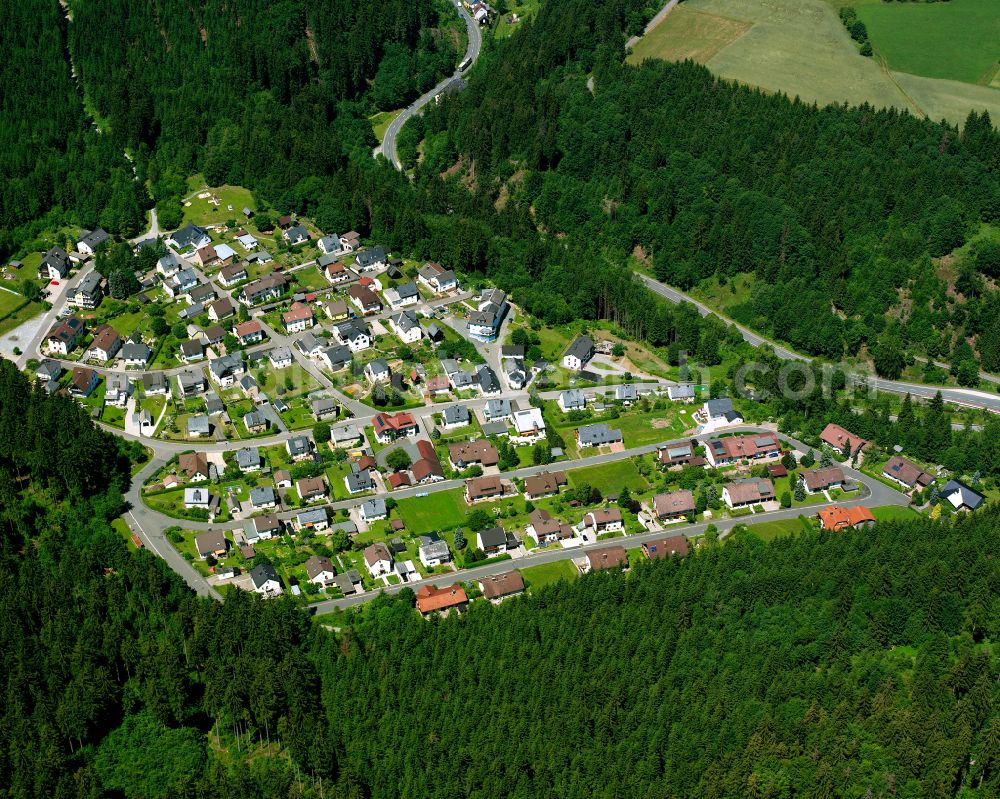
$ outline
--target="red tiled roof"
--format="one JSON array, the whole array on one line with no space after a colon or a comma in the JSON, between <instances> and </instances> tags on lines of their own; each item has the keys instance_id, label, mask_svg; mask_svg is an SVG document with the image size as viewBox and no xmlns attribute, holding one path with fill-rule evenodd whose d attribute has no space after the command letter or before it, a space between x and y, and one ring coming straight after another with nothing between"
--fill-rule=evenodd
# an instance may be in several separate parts
<instances>
[{"instance_id":1,"label":"red tiled roof","mask_svg":"<svg viewBox=\"0 0 1000 799\"><path fill-rule=\"evenodd\" d=\"M463 587L459 585L454 585L446 588L438 588L434 586L424 586L417 592L416 607L422 613L428 613L438 611L465 604L469 601Z\"/></svg>"}]
</instances>

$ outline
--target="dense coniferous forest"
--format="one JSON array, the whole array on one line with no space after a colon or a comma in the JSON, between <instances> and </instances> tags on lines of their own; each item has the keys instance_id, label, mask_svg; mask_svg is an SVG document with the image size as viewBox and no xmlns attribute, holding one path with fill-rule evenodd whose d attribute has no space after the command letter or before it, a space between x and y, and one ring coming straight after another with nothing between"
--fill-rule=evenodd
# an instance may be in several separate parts
<instances>
[{"instance_id":1,"label":"dense coniferous forest","mask_svg":"<svg viewBox=\"0 0 1000 799\"><path fill-rule=\"evenodd\" d=\"M995 642L1000 634L1000 574L996 560L998 513L996 508L945 524L923 519L844 534L810 534L765 545L749 536L702 550L685 560L639 564L631 575L595 574L500 606L475 605L465 617L425 622L414 613L411 594L379 599L335 634L315 625L290 600L263 601L237 590L223 604L194 596L161 560L146 552L130 553L108 521L120 512L127 471L117 439L96 429L74 401L33 390L11 365L0 363L0 511L5 698L0 724L0 796L124 797L667 796L826 796L988 797L1000 791L1000 719Z\"/></svg>"}]
</instances>

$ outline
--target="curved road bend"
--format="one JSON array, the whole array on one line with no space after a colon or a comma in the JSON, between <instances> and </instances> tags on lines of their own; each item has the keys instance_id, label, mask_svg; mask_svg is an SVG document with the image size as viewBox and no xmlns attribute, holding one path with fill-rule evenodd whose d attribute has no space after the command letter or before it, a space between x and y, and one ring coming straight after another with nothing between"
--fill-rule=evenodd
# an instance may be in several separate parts
<instances>
[{"instance_id":1,"label":"curved road bend","mask_svg":"<svg viewBox=\"0 0 1000 799\"><path fill-rule=\"evenodd\" d=\"M451 77L446 78L429 91L421 96L392 120L387 129L381 146L376 152L381 151L394 167L398 170L402 169L396 146L396 139L404 124L424 106L440 93L451 80L461 76L462 72L457 70ZM477 60L481 49L482 39L479 26L462 5L457 5L456 9L465 22L468 38L467 50L463 60L468 62L467 70Z\"/></svg>"},{"instance_id":2,"label":"curved road bend","mask_svg":"<svg viewBox=\"0 0 1000 799\"><path fill-rule=\"evenodd\" d=\"M961 405L984 408L1000 414L1000 396L976 390L947 387L938 387L883 379L865 374L854 374L855 379L880 390L930 399L940 390L944 400ZM701 316L713 315L727 324L736 328L747 342L754 346L769 345L780 359L807 362L813 360L756 333L686 294L637 271L638 278L653 292L676 304L687 302L695 306Z\"/></svg>"}]
</instances>

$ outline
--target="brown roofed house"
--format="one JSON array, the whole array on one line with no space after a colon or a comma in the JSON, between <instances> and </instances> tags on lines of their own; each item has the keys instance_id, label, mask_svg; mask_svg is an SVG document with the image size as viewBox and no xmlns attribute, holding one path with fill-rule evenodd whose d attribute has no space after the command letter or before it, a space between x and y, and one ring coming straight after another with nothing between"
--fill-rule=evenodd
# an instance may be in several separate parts
<instances>
[{"instance_id":1,"label":"brown roofed house","mask_svg":"<svg viewBox=\"0 0 1000 799\"><path fill-rule=\"evenodd\" d=\"M917 488L922 489L933 482L933 477L911 461L898 455L889 459L883 468L883 475L909 488Z\"/></svg>"},{"instance_id":2,"label":"brown roofed house","mask_svg":"<svg viewBox=\"0 0 1000 799\"><path fill-rule=\"evenodd\" d=\"M444 588L439 588L429 585L421 587L416 594L416 607L422 614L427 615L432 613L448 611L452 609L461 610L467 606L468 600L465 590L462 586L458 584Z\"/></svg>"},{"instance_id":3,"label":"brown roofed house","mask_svg":"<svg viewBox=\"0 0 1000 799\"><path fill-rule=\"evenodd\" d=\"M498 604L506 597L524 592L525 586L523 578L519 571L512 571L483 578L478 583L483 596L494 604Z\"/></svg>"},{"instance_id":4,"label":"brown roofed house","mask_svg":"<svg viewBox=\"0 0 1000 799\"><path fill-rule=\"evenodd\" d=\"M495 446L488 439L479 439L475 441L461 442L449 445L449 459L455 469L465 469L474 464L478 464L484 467L496 466L499 462L499 455Z\"/></svg>"},{"instance_id":5,"label":"brown roofed house","mask_svg":"<svg viewBox=\"0 0 1000 799\"><path fill-rule=\"evenodd\" d=\"M203 452L189 452L178 455L178 469L187 481L199 481L208 479L210 476L207 454Z\"/></svg>"},{"instance_id":6,"label":"brown roofed house","mask_svg":"<svg viewBox=\"0 0 1000 799\"><path fill-rule=\"evenodd\" d=\"M561 488L567 486L567 479L564 471L544 472L524 479L524 493L526 498L530 500L558 494Z\"/></svg>"},{"instance_id":7,"label":"brown roofed house","mask_svg":"<svg viewBox=\"0 0 1000 799\"><path fill-rule=\"evenodd\" d=\"M471 503L487 499L504 496L504 482L497 476L486 476L484 477L471 479L466 481L466 500Z\"/></svg>"},{"instance_id":8,"label":"brown roofed house","mask_svg":"<svg viewBox=\"0 0 1000 799\"><path fill-rule=\"evenodd\" d=\"M821 492L830 488L839 486L843 484L845 477L843 470L837 466L831 466L810 471L806 471L802 475L806 488L809 493L814 493Z\"/></svg>"},{"instance_id":9,"label":"brown roofed house","mask_svg":"<svg viewBox=\"0 0 1000 799\"><path fill-rule=\"evenodd\" d=\"M734 481L725 485L722 492L724 502L731 508L753 505L768 501L775 500L773 483L767 479L750 479Z\"/></svg>"},{"instance_id":10,"label":"brown roofed house","mask_svg":"<svg viewBox=\"0 0 1000 799\"><path fill-rule=\"evenodd\" d=\"M593 550L587 553L584 568L584 572L628 568L628 557L625 548L619 545Z\"/></svg>"},{"instance_id":11,"label":"brown roofed house","mask_svg":"<svg viewBox=\"0 0 1000 799\"><path fill-rule=\"evenodd\" d=\"M672 536L665 538L647 542L642 545L643 554L649 559L661 559L668 558L675 555L678 557L685 557L689 551L688 539L684 536Z\"/></svg>"},{"instance_id":12,"label":"brown roofed house","mask_svg":"<svg viewBox=\"0 0 1000 799\"><path fill-rule=\"evenodd\" d=\"M849 442L851 456L868 447L869 442L852 433L839 425L830 422L824 429L820 435L821 441L839 452L843 452Z\"/></svg>"},{"instance_id":13,"label":"brown roofed house","mask_svg":"<svg viewBox=\"0 0 1000 799\"><path fill-rule=\"evenodd\" d=\"M681 490L672 492L658 494L653 497L653 509L658 519L679 519L695 511L695 502L693 492L689 490Z\"/></svg>"},{"instance_id":14,"label":"brown roofed house","mask_svg":"<svg viewBox=\"0 0 1000 799\"><path fill-rule=\"evenodd\" d=\"M301 500L306 501L315 501L324 498L327 493L327 487L322 476L300 479L296 484L296 490Z\"/></svg>"},{"instance_id":15,"label":"brown roofed house","mask_svg":"<svg viewBox=\"0 0 1000 799\"><path fill-rule=\"evenodd\" d=\"M228 542L223 531L209 531L198 535L195 539L196 550L201 559L205 559L210 555L217 558L225 557L228 550Z\"/></svg>"},{"instance_id":16,"label":"brown roofed house","mask_svg":"<svg viewBox=\"0 0 1000 799\"><path fill-rule=\"evenodd\" d=\"M330 558L324 556L312 555L304 564L306 573L310 582L324 586L328 586L333 583L334 578L336 575L336 570Z\"/></svg>"}]
</instances>

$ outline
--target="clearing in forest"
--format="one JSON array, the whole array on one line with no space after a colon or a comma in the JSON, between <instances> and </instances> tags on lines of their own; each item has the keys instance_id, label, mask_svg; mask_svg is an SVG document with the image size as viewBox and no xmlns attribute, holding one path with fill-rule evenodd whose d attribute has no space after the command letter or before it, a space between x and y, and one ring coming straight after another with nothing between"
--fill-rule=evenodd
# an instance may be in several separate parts
<instances>
[{"instance_id":1,"label":"clearing in forest","mask_svg":"<svg viewBox=\"0 0 1000 799\"><path fill-rule=\"evenodd\" d=\"M639 63L648 58L678 61L690 59L700 63L705 63L718 52L744 34L752 25L748 22L693 10L685 6L678 6L669 13L665 20L637 43L628 59L629 63Z\"/></svg>"}]
</instances>

